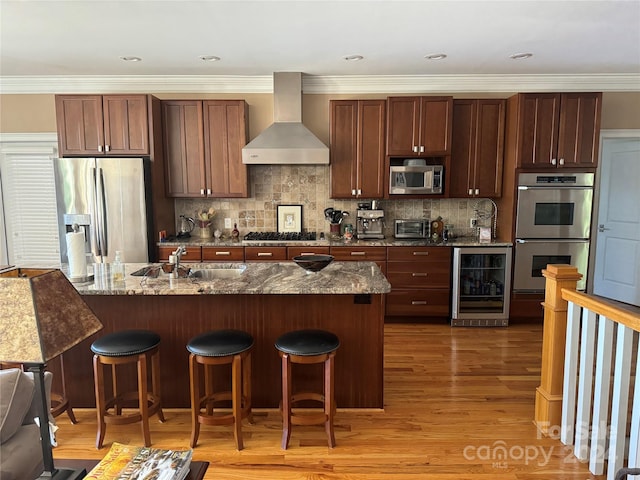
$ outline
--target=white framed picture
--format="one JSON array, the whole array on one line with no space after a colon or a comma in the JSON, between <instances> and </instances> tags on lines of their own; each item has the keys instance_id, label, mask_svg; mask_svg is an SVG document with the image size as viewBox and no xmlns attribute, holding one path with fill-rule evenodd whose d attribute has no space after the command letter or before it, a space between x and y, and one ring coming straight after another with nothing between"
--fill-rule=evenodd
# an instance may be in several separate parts
<instances>
[{"instance_id":1,"label":"white framed picture","mask_svg":"<svg viewBox=\"0 0 640 480\"><path fill-rule=\"evenodd\" d=\"M302 231L302 205L277 205L277 231L280 233L297 233Z\"/></svg>"}]
</instances>

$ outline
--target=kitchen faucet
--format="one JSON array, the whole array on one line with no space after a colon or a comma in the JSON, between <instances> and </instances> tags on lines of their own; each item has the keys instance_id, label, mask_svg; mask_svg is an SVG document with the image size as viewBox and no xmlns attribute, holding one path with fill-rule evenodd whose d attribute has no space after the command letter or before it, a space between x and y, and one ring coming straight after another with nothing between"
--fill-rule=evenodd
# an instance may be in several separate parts
<instances>
[{"instance_id":1,"label":"kitchen faucet","mask_svg":"<svg viewBox=\"0 0 640 480\"><path fill-rule=\"evenodd\" d=\"M170 274L171 278L178 278L178 271L180 264L180 260L181 256L187 252L186 245L180 245L176 250L169 255L169 264L173 265L173 268Z\"/></svg>"}]
</instances>

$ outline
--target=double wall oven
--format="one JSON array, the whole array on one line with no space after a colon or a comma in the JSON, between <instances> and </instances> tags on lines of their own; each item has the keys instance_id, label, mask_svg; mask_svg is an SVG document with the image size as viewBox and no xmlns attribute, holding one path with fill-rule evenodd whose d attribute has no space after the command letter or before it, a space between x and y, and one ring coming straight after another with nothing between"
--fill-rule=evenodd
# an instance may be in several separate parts
<instances>
[{"instance_id":1,"label":"double wall oven","mask_svg":"<svg viewBox=\"0 0 640 480\"><path fill-rule=\"evenodd\" d=\"M589 252L589 240L593 200L594 173L566 173L560 174L536 173L524 173L519 175L516 220L516 240L513 285L514 292L523 292L536 293L544 291L545 283L542 273L547 264L569 264L575 266L584 277L578 282L577 288L583 291L585 287Z\"/></svg>"}]
</instances>

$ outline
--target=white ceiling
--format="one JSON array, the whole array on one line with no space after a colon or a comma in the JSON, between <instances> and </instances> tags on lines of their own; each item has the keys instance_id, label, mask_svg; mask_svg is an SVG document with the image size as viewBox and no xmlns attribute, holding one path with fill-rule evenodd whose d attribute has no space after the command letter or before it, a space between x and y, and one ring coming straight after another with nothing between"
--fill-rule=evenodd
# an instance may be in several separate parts
<instances>
[{"instance_id":1,"label":"white ceiling","mask_svg":"<svg viewBox=\"0 0 640 480\"><path fill-rule=\"evenodd\" d=\"M620 77L640 88L640 0L557 1L553 0L523 1L400 0L388 1L259 0L211 1L122 1L0 0L0 77L4 92L12 85L58 76L124 77L161 76L173 79L216 76L269 78L274 71L301 71L308 77L381 76L461 78L548 75L566 78L587 76ZM530 52L534 56L525 60L511 60L510 54ZM445 53L447 58L437 61L423 58L432 53ZM203 62L200 55L218 55L220 62ZM121 61L121 56L139 56L143 61L135 63ZM346 62L343 57L356 54L365 57L359 62Z\"/></svg>"}]
</instances>

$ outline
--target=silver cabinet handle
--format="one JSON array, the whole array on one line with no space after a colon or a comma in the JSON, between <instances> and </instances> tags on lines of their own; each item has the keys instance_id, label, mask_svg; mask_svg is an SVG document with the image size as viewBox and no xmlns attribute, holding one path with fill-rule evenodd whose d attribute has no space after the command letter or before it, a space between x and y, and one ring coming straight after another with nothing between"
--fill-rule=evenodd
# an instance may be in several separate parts
<instances>
[{"instance_id":1,"label":"silver cabinet handle","mask_svg":"<svg viewBox=\"0 0 640 480\"><path fill-rule=\"evenodd\" d=\"M207 189L207 194L210 195L212 194L212 190L211 189Z\"/></svg>"},{"instance_id":2,"label":"silver cabinet handle","mask_svg":"<svg viewBox=\"0 0 640 480\"><path fill-rule=\"evenodd\" d=\"M98 145L98 149L97 147L98 152L102 152L103 150L103 149L102 145Z\"/></svg>"},{"instance_id":3,"label":"silver cabinet handle","mask_svg":"<svg viewBox=\"0 0 640 480\"><path fill-rule=\"evenodd\" d=\"M258 252L257 255L259 257L269 257L273 256L273 253L271 252Z\"/></svg>"},{"instance_id":4,"label":"silver cabinet handle","mask_svg":"<svg viewBox=\"0 0 640 480\"><path fill-rule=\"evenodd\" d=\"M200 189L200 193L201 195L205 195L205 189Z\"/></svg>"},{"instance_id":5,"label":"silver cabinet handle","mask_svg":"<svg viewBox=\"0 0 640 480\"><path fill-rule=\"evenodd\" d=\"M300 253L301 256L306 255L315 255L315 254L311 252L307 253L305 252Z\"/></svg>"},{"instance_id":6,"label":"silver cabinet handle","mask_svg":"<svg viewBox=\"0 0 640 480\"><path fill-rule=\"evenodd\" d=\"M362 190L360 189L358 189L357 192L358 195L361 195L362 194Z\"/></svg>"},{"instance_id":7,"label":"silver cabinet handle","mask_svg":"<svg viewBox=\"0 0 640 480\"><path fill-rule=\"evenodd\" d=\"M475 189L475 195L479 195L479 189Z\"/></svg>"},{"instance_id":8,"label":"silver cabinet handle","mask_svg":"<svg viewBox=\"0 0 640 480\"><path fill-rule=\"evenodd\" d=\"M218 251L214 253L216 254L214 255L219 256L227 256L231 255L231 252L227 251Z\"/></svg>"},{"instance_id":9,"label":"silver cabinet handle","mask_svg":"<svg viewBox=\"0 0 640 480\"><path fill-rule=\"evenodd\" d=\"M110 151L110 145L105 145L105 151L108 152Z\"/></svg>"},{"instance_id":10,"label":"silver cabinet handle","mask_svg":"<svg viewBox=\"0 0 640 480\"><path fill-rule=\"evenodd\" d=\"M425 148L424 146L420 146L420 153L424 153L425 149Z\"/></svg>"},{"instance_id":11,"label":"silver cabinet handle","mask_svg":"<svg viewBox=\"0 0 640 480\"><path fill-rule=\"evenodd\" d=\"M418 146L413 146L412 150L414 153L418 153Z\"/></svg>"},{"instance_id":12,"label":"silver cabinet handle","mask_svg":"<svg viewBox=\"0 0 640 480\"><path fill-rule=\"evenodd\" d=\"M563 166L565 163L564 157L563 159L562 157L559 161L559 165Z\"/></svg>"},{"instance_id":13,"label":"silver cabinet handle","mask_svg":"<svg viewBox=\"0 0 640 480\"><path fill-rule=\"evenodd\" d=\"M428 303L425 301L412 301L411 304L414 305L425 305Z\"/></svg>"},{"instance_id":14,"label":"silver cabinet handle","mask_svg":"<svg viewBox=\"0 0 640 480\"><path fill-rule=\"evenodd\" d=\"M352 195L355 196L356 194L356 189L352 189Z\"/></svg>"},{"instance_id":15,"label":"silver cabinet handle","mask_svg":"<svg viewBox=\"0 0 640 480\"><path fill-rule=\"evenodd\" d=\"M473 189L469 189L468 192L469 195L473 195Z\"/></svg>"},{"instance_id":16,"label":"silver cabinet handle","mask_svg":"<svg viewBox=\"0 0 640 480\"><path fill-rule=\"evenodd\" d=\"M557 162L555 158L551 159L551 164L555 166Z\"/></svg>"},{"instance_id":17,"label":"silver cabinet handle","mask_svg":"<svg viewBox=\"0 0 640 480\"><path fill-rule=\"evenodd\" d=\"M604 224L600 224L598 227L598 230L599 232L603 232L607 230L611 230L610 229L605 227Z\"/></svg>"},{"instance_id":18,"label":"silver cabinet handle","mask_svg":"<svg viewBox=\"0 0 640 480\"><path fill-rule=\"evenodd\" d=\"M428 256L429 254L429 252L427 251L415 251L413 252L412 252L414 256Z\"/></svg>"},{"instance_id":19,"label":"silver cabinet handle","mask_svg":"<svg viewBox=\"0 0 640 480\"><path fill-rule=\"evenodd\" d=\"M420 272L414 272L413 274L412 272L412 277L427 277L428 275L428 273Z\"/></svg>"},{"instance_id":20,"label":"silver cabinet handle","mask_svg":"<svg viewBox=\"0 0 640 480\"><path fill-rule=\"evenodd\" d=\"M353 256L365 256L366 254L366 252L358 251L354 252L351 252L350 255Z\"/></svg>"}]
</instances>

